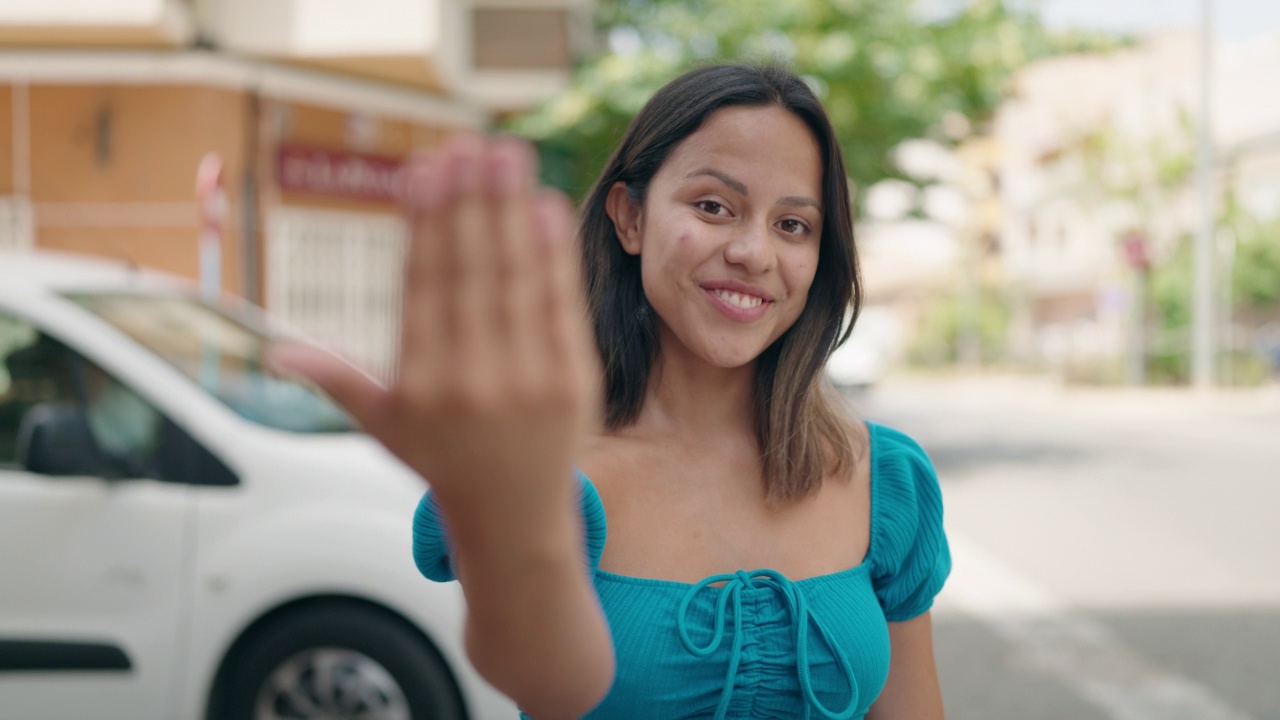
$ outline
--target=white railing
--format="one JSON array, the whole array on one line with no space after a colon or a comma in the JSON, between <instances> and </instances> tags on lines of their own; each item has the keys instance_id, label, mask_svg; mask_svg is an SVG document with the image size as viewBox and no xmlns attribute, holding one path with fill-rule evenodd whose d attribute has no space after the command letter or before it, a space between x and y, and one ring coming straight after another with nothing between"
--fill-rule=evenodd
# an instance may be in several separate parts
<instances>
[{"instance_id":1,"label":"white railing","mask_svg":"<svg viewBox=\"0 0 1280 720\"><path fill-rule=\"evenodd\" d=\"M18 196L0 197L0 250L29 250L34 244L34 223L32 206L29 198Z\"/></svg>"},{"instance_id":2,"label":"white railing","mask_svg":"<svg viewBox=\"0 0 1280 720\"><path fill-rule=\"evenodd\" d=\"M404 254L408 230L405 221L392 215L289 208L275 210L271 215L267 239L266 296L268 310L289 326L335 350L383 382L395 377Z\"/></svg>"}]
</instances>

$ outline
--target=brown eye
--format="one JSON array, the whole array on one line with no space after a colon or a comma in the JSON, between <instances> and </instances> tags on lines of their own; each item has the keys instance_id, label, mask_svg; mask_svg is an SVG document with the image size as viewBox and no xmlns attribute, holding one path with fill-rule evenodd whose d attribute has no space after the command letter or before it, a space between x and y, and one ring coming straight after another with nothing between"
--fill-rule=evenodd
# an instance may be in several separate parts
<instances>
[{"instance_id":1,"label":"brown eye","mask_svg":"<svg viewBox=\"0 0 1280 720\"><path fill-rule=\"evenodd\" d=\"M809 229L804 223L798 220L789 218L784 220L779 223L780 228L785 232L792 234L800 234L805 232Z\"/></svg>"},{"instance_id":2,"label":"brown eye","mask_svg":"<svg viewBox=\"0 0 1280 720\"><path fill-rule=\"evenodd\" d=\"M704 200L697 203L697 207L707 213L715 215L719 215L723 207L720 203L710 200Z\"/></svg>"}]
</instances>

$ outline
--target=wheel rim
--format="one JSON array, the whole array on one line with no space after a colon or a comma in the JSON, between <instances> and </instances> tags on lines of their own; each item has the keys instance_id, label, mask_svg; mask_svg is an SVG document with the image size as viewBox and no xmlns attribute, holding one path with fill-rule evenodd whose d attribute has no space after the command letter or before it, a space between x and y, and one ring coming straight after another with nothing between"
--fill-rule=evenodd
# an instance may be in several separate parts
<instances>
[{"instance_id":1,"label":"wheel rim","mask_svg":"<svg viewBox=\"0 0 1280 720\"><path fill-rule=\"evenodd\" d=\"M410 708L398 683L383 666L368 656L348 649L334 648L313 648L294 655L277 667L267 678L258 694L255 710L255 720L411 720Z\"/></svg>"}]
</instances>

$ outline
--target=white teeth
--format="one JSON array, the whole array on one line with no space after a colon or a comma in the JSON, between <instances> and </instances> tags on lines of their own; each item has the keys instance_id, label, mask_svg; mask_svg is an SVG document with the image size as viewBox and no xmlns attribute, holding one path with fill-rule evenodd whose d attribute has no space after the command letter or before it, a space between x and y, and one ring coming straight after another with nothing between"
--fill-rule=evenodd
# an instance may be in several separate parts
<instances>
[{"instance_id":1,"label":"white teeth","mask_svg":"<svg viewBox=\"0 0 1280 720\"><path fill-rule=\"evenodd\" d=\"M738 293L725 290L718 289L714 291L717 296L728 303L740 308L747 309L755 308L761 305L763 301L762 298Z\"/></svg>"}]
</instances>

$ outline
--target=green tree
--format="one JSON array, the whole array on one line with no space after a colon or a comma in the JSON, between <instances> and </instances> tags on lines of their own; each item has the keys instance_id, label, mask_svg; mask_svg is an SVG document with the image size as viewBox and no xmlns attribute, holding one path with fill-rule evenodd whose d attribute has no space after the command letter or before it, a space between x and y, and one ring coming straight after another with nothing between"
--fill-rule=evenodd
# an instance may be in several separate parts
<instances>
[{"instance_id":1,"label":"green tree","mask_svg":"<svg viewBox=\"0 0 1280 720\"><path fill-rule=\"evenodd\" d=\"M962 117L981 128L1007 92L1009 76L1026 62L1049 54L1107 46L1114 41L1100 36L1050 34L1032 12L1014 9L1006 0L976 0L943 17L927 20L914 0L598 0L597 31L612 49L587 57L576 70L571 87L537 109L510 120L509 128L536 141L542 155L545 181L581 199L633 116L656 89L686 68L715 61L784 62L808 80L830 112L856 185L865 188L884 178L898 175L888 152L906 139L939 135L944 116Z\"/></svg>"},{"instance_id":2,"label":"green tree","mask_svg":"<svg viewBox=\"0 0 1280 720\"><path fill-rule=\"evenodd\" d=\"M1252 316L1280 321L1280 218L1260 220L1241 205L1236 193L1233 189L1226 194L1222 225L1234 234L1236 244L1231 274L1233 308Z\"/></svg>"}]
</instances>

